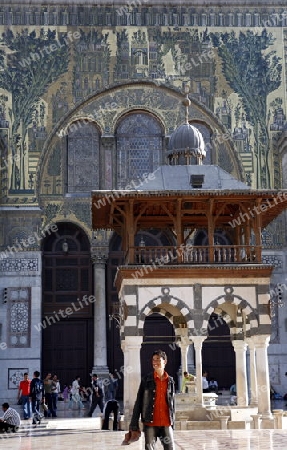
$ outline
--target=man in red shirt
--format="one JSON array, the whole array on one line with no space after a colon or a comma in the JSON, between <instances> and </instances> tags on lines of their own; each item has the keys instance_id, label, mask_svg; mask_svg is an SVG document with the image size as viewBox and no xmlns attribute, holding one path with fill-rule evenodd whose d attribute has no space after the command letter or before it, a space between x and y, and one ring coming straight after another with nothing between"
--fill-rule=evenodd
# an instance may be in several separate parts
<instances>
[{"instance_id":1,"label":"man in red shirt","mask_svg":"<svg viewBox=\"0 0 287 450\"><path fill-rule=\"evenodd\" d=\"M130 440L127 443L133 442L136 438L136 433L140 432L139 421L140 416L143 423L143 429L145 437L145 450L154 450L158 437L164 449L165 450L174 450L173 428L175 411L174 404L175 387L173 378L164 370L167 362L167 357L165 352L161 350L156 350L152 356L152 363L154 371L142 378L134 407L129 429Z\"/></svg>"},{"instance_id":2,"label":"man in red shirt","mask_svg":"<svg viewBox=\"0 0 287 450\"><path fill-rule=\"evenodd\" d=\"M28 420L31 416L30 400L29 396L30 390L30 384L31 382L28 377L28 373L24 373L24 379L20 382L19 386L18 395L18 400L21 399L21 403L23 407L24 419L24 420Z\"/></svg>"}]
</instances>

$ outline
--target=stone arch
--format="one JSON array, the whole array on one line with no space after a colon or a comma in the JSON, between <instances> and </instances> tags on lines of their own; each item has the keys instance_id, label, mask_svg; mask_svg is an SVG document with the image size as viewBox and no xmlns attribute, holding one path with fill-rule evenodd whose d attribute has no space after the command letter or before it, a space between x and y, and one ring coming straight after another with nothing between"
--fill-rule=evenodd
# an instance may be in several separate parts
<instances>
[{"instance_id":1,"label":"stone arch","mask_svg":"<svg viewBox=\"0 0 287 450\"><path fill-rule=\"evenodd\" d=\"M173 325L174 325L173 321L173 317L166 309L162 307L157 307L159 308L155 308L152 310L150 312L146 317L147 317L155 313L159 314L164 317Z\"/></svg>"},{"instance_id":2,"label":"stone arch","mask_svg":"<svg viewBox=\"0 0 287 450\"><path fill-rule=\"evenodd\" d=\"M254 310L247 300L244 299L240 296L233 294L233 288L229 287L224 288L226 295L222 295L211 301L207 307L203 311L203 319L202 328L207 329L208 325L208 321L211 313L216 310L220 309L224 311L223 307L224 303L236 305L241 314L240 315L242 319L243 315L242 314L244 311L246 319L249 321L251 327L250 332L252 335L252 329L258 329L259 325L259 318ZM237 334L239 330L237 326L238 322L235 323L232 319L229 324L230 328L232 328L233 334Z\"/></svg>"},{"instance_id":3,"label":"stone arch","mask_svg":"<svg viewBox=\"0 0 287 450\"><path fill-rule=\"evenodd\" d=\"M157 121L161 129L162 133L163 134L167 134L167 131L164 119L161 115L157 114L154 110L143 105L142 107L138 108L128 108L118 114L117 115L115 122L114 129L114 133L116 134L119 127L126 117L132 114L139 113L143 113L147 114L152 117L155 121Z\"/></svg>"},{"instance_id":4,"label":"stone arch","mask_svg":"<svg viewBox=\"0 0 287 450\"><path fill-rule=\"evenodd\" d=\"M175 316L180 317L182 325L186 327L191 331L194 327L194 322L191 311L185 302L178 298L171 295L169 295L170 289L169 287L162 287L161 289L162 295L156 297L148 301L143 308L139 311L138 316L138 330L142 335L144 324L145 318L155 312L163 314L175 327L176 325L174 318ZM177 311L180 314L176 314Z\"/></svg>"}]
</instances>

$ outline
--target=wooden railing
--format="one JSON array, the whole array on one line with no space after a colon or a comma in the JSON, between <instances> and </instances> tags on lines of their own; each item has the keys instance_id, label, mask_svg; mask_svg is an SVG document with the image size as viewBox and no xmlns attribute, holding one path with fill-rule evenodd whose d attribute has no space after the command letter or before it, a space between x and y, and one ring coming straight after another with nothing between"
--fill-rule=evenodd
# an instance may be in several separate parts
<instances>
[{"instance_id":1,"label":"wooden railing","mask_svg":"<svg viewBox=\"0 0 287 450\"><path fill-rule=\"evenodd\" d=\"M230 264L228 263L243 264L261 263L261 247L240 245L216 245L212 246L179 246L181 247L170 246L166 247L160 246L131 247L127 253L126 264L157 264L161 265L168 264Z\"/></svg>"}]
</instances>

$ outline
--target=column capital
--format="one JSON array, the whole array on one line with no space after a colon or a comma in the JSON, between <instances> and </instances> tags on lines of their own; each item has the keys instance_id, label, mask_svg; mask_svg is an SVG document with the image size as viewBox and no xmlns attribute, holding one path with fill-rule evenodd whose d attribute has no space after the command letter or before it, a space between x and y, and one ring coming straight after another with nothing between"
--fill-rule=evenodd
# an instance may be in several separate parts
<instances>
[{"instance_id":1,"label":"column capital","mask_svg":"<svg viewBox=\"0 0 287 450\"><path fill-rule=\"evenodd\" d=\"M108 258L109 252L109 247L110 231L106 230L98 229L100 230L93 231L91 243L91 257L93 264L105 264Z\"/></svg>"},{"instance_id":2,"label":"column capital","mask_svg":"<svg viewBox=\"0 0 287 450\"><path fill-rule=\"evenodd\" d=\"M176 334L177 342L176 340L177 345L181 348L184 347L188 347L192 342L191 338L188 335L188 329L186 328L177 328L176 330Z\"/></svg>"},{"instance_id":3,"label":"column capital","mask_svg":"<svg viewBox=\"0 0 287 450\"><path fill-rule=\"evenodd\" d=\"M143 341L143 336L125 336L125 339L121 341L122 349L124 349L126 351L128 349L136 348L140 348Z\"/></svg>"},{"instance_id":4,"label":"column capital","mask_svg":"<svg viewBox=\"0 0 287 450\"><path fill-rule=\"evenodd\" d=\"M107 135L103 135L101 138L101 142L102 146L106 149L113 149L115 144L115 137L113 136Z\"/></svg>"},{"instance_id":5,"label":"column capital","mask_svg":"<svg viewBox=\"0 0 287 450\"><path fill-rule=\"evenodd\" d=\"M253 340L256 349L257 348L267 348L269 345L270 339L270 335L255 335L250 338Z\"/></svg>"},{"instance_id":6,"label":"column capital","mask_svg":"<svg viewBox=\"0 0 287 450\"><path fill-rule=\"evenodd\" d=\"M207 336L192 336L190 337L192 341L194 344L194 348L197 349L201 349L202 347L203 342L207 339Z\"/></svg>"},{"instance_id":7,"label":"column capital","mask_svg":"<svg viewBox=\"0 0 287 450\"><path fill-rule=\"evenodd\" d=\"M253 339L250 337L249 337L245 339L245 341L247 344L250 350L254 350L255 349L255 345Z\"/></svg>"},{"instance_id":8,"label":"column capital","mask_svg":"<svg viewBox=\"0 0 287 450\"><path fill-rule=\"evenodd\" d=\"M232 343L235 352L238 351L243 350L241 351L246 351L247 347L247 343L245 341L241 340L233 340Z\"/></svg>"},{"instance_id":9,"label":"column capital","mask_svg":"<svg viewBox=\"0 0 287 450\"><path fill-rule=\"evenodd\" d=\"M91 256L92 261L93 265L105 265L107 261L108 257L108 252L104 250L106 249L100 248L99 247L96 251L92 251Z\"/></svg>"}]
</instances>

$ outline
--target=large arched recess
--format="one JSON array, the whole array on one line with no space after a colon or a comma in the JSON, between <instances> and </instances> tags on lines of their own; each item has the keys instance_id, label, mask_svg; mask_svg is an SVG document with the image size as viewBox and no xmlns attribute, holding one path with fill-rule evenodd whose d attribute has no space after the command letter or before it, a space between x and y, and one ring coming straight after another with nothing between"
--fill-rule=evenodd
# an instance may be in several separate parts
<instances>
[{"instance_id":1,"label":"large arched recess","mask_svg":"<svg viewBox=\"0 0 287 450\"><path fill-rule=\"evenodd\" d=\"M160 349L166 352L168 361L166 367L167 372L174 378L177 390L181 388L178 385L178 373L181 362L181 355L180 348L175 343L175 336L173 324L164 316L157 313L153 313L145 318L145 321L143 331L143 341L141 349L141 374L143 376L152 371L152 355L153 351Z\"/></svg>"},{"instance_id":2,"label":"large arched recess","mask_svg":"<svg viewBox=\"0 0 287 450\"><path fill-rule=\"evenodd\" d=\"M84 386L90 382L89 373L93 364L93 299L92 295L93 289L89 239L81 228L70 222L58 222L56 232L46 237L42 244L43 257L42 276L43 281L42 286L42 376L49 372L57 374L62 386L71 383L75 376L79 375Z\"/></svg>"},{"instance_id":3,"label":"large arched recess","mask_svg":"<svg viewBox=\"0 0 287 450\"><path fill-rule=\"evenodd\" d=\"M47 195L45 180L49 178L49 165L53 159L53 153L60 154L65 154L66 140L67 131L72 122L83 121L94 123L98 128L102 137L111 139L115 137L119 119L137 109L147 113L154 114L162 124L165 137L168 138L175 128L185 121L185 112L182 104L183 94L176 89L148 82L140 81L113 86L95 95L92 95L84 101L77 105L62 118L49 136L44 145L37 168L37 196ZM198 124L209 130L210 135L217 136L217 141L221 142L219 138L228 134L228 131L215 114L196 99L190 96L191 104L189 111L189 116L194 124ZM232 169L230 173L238 179L244 182L244 171L232 139L227 139L221 144L215 147L212 151L221 155L214 155L211 162L220 165L222 161L230 161L229 165ZM57 175L57 195L64 194L65 179L63 172Z\"/></svg>"},{"instance_id":4,"label":"large arched recess","mask_svg":"<svg viewBox=\"0 0 287 450\"><path fill-rule=\"evenodd\" d=\"M231 342L230 330L229 326L222 317L214 313L209 317L208 328L208 338L203 342L202 351L202 368L208 372L208 379L213 378L217 381L220 389L229 389L230 386L236 382L235 355L234 349Z\"/></svg>"}]
</instances>

